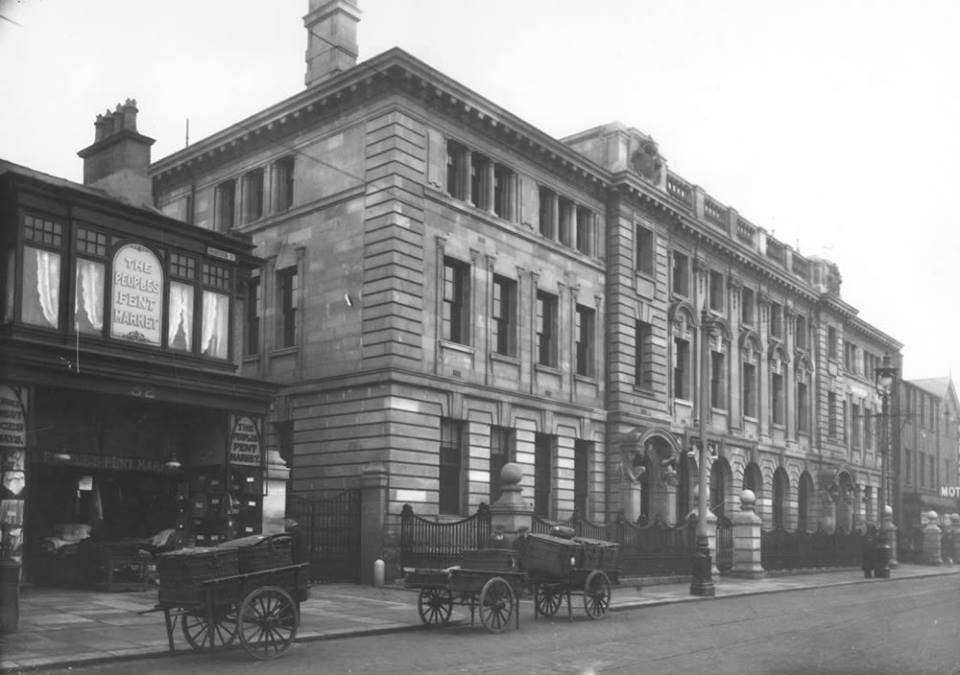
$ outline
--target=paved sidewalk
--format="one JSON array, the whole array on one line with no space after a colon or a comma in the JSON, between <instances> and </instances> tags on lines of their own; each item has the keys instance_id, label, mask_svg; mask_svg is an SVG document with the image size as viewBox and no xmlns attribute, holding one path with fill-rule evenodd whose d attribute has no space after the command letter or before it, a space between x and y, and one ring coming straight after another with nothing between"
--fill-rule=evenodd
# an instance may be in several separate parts
<instances>
[{"instance_id":1,"label":"paved sidewalk","mask_svg":"<svg viewBox=\"0 0 960 675\"><path fill-rule=\"evenodd\" d=\"M150 612L157 600L156 591L125 593L107 593L64 589L28 588L21 595L20 632L0 636L0 672L16 672L144 657L167 653L167 640L162 612ZM310 599L303 603L297 641L305 641L419 629L421 625L416 608L417 593L398 586L381 588L347 584L327 584L312 587ZM864 579L861 571L850 570L772 577L754 580L715 577L716 598L739 596L851 584L893 583L903 579L960 573L960 566L945 565L935 566L901 565L894 569L890 581ZM610 612L681 602L701 602L709 599L689 595L689 582L638 587L638 583L625 580L613 590ZM533 609L528 599L521 603L521 622L532 619ZM178 628L174 637L178 651L189 649ZM573 611L575 615L583 613L576 596Z\"/></svg>"}]
</instances>

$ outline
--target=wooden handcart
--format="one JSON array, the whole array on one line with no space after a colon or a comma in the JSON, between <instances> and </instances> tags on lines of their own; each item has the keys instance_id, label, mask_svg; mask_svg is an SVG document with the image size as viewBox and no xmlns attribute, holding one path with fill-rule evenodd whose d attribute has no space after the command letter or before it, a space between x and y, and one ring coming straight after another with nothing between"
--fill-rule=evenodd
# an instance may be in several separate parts
<instances>
[{"instance_id":1,"label":"wooden handcart","mask_svg":"<svg viewBox=\"0 0 960 675\"><path fill-rule=\"evenodd\" d=\"M285 540L269 537L250 537L213 548L192 549L166 554L158 559L160 581L158 610L163 610L170 652L175 651L174 634L178 620L184 638L193 649L203 651L226 647L238 642L248 654L258 659L276 658L294 642L300 619L300 604L308 595L309 563L291 564L290 551Z\"/></svg>"},{"instance_id":2,"label":"wooden handcart","mask_svg":"<svg viewBox=\"0 0 960 675\"><path fill-rule=\"evenodd\" d=\"M419 589L418 612L423 624L429 627L444 626L449 623L454 605L470 607L471 626L477 613L483 626L490 632L501 632L509 627L512 619L515 627L519 629L519 597L525 591L532 592L536 617L555 615L565 598L569 615L572 620L571 594L582 593L586 615L593 620L604 616L609 608L611 596L611 573L616 579L617 544L595 540L570 540L543 535L526 535L515 549L500 549L496 548L465 551L460 565L445 569L415 569L406 575L405 584L407 588Z\"/></svg>"}]
</instances>

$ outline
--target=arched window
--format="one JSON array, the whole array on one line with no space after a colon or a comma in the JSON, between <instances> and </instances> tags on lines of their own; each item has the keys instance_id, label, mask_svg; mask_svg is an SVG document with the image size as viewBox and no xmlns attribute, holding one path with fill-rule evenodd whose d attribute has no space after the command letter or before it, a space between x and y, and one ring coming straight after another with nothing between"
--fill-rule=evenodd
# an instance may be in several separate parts
<instances>
[{"instance_id":1,"label":"arched window","mask_svg":"<svg viewBox=\"0 0 960 675\"><path fill-rule=\"evenodd\" d=\"M745 469L743 479L743 490L750 489L759 498L762 485L762 477L759 467L754 463L749 463Z\"/></svg>"},{"instance_id":2,"label":"arched window","mask_svg":"<svg viewBox=\"0 0 960 675\"><path fill-rule=\"evenodd\" d=\"M781 467L774 472L773 485L773 502L772 507L773 525L774 529L786 529L785 515L787 495L789 487L789 480L785 470Z\"/></svg>"},{"instance_id":3,"label":"arched window","mask_svg":"<svg viewBox=\"0 0 960 675\"><path fill-rule=\"evenodd\" d=\"M725 507L727 492L727 486L730 475L730 468L725 459L721 458L715 461L711 467L710 482L710 499L709 506L713 511L715 515L719 518L725 515Z\"/></svg>"}]
</instances>

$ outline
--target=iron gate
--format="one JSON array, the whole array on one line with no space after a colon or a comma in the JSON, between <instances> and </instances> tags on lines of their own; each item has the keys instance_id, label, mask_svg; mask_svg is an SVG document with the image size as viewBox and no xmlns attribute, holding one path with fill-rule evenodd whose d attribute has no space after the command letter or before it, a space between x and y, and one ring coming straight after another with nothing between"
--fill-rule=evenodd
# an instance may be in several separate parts
<instances>
[{"instance_id":1,"label":"iron gate","mask_svg":"<svg viewBox=\"0 0 960 675\"><path fill-rule=\"evenodd\" d=\"M728 572L733 568L734 560L734 536L732 520L723 515L717 518L716 535L716 567L721 572Z\"/></svg>"},{"instance_id":2,"label":"iron gate","mask_svg":"<svg viewBox=\"0 0 960 675\"><path fill-rule=\"evenodd\" d=\"M286 515L297 522L303 539L302 545L309 555L311 582L359 582L360 565L361 517L361 493L359 488L350 488L330 498L307 497L298 495L288 495Z\"/></svg>"}]
</instances>

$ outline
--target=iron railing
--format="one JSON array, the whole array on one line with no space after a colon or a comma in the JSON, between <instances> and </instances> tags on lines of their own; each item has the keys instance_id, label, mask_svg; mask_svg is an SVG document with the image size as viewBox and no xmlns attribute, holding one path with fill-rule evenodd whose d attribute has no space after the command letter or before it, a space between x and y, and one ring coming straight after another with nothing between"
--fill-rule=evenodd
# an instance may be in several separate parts
<instances>
[{"instance_id":1,"label":"iron railing","mask_svg":"<svg viewBox=\"0 0 960 675\"><path fill-rule=\"evenodd\" d=\"M452 521L439 521L422 517L415 514L410 504L405 504L401 513L400 550L400 563L401 567L445 568L459 563L464 550L483 549L491 535L491 519L489 507L481 503L476 514L463 519Z\"/></svg>"},{"instance_id":2,"label":"iron railing","mask_svg":"<svg viewBox=\"0 0 960 675\"><path fill-rule=\"evenodd\" d=\"M328 581L359 582L361 521L361 493L359 488L351 488L327 498L288 494L286 515L297 522L303 542L303 547L309 555L311 581Z\"/></svg>"},{"instance_id":3,"label":"iron railing","mask_svg":"<svg viewBox=\"0 0 960 675\"><path fill-rule=\"evenodd\" d=\"M855 530L848 534L841 527L832 533L827 533L821 526L814 532L788 532L783 529L761 532L761 565L766 570L781 570L857 566L861 566L864 541L864 534Z\"/></svg>"}]
</instances>

